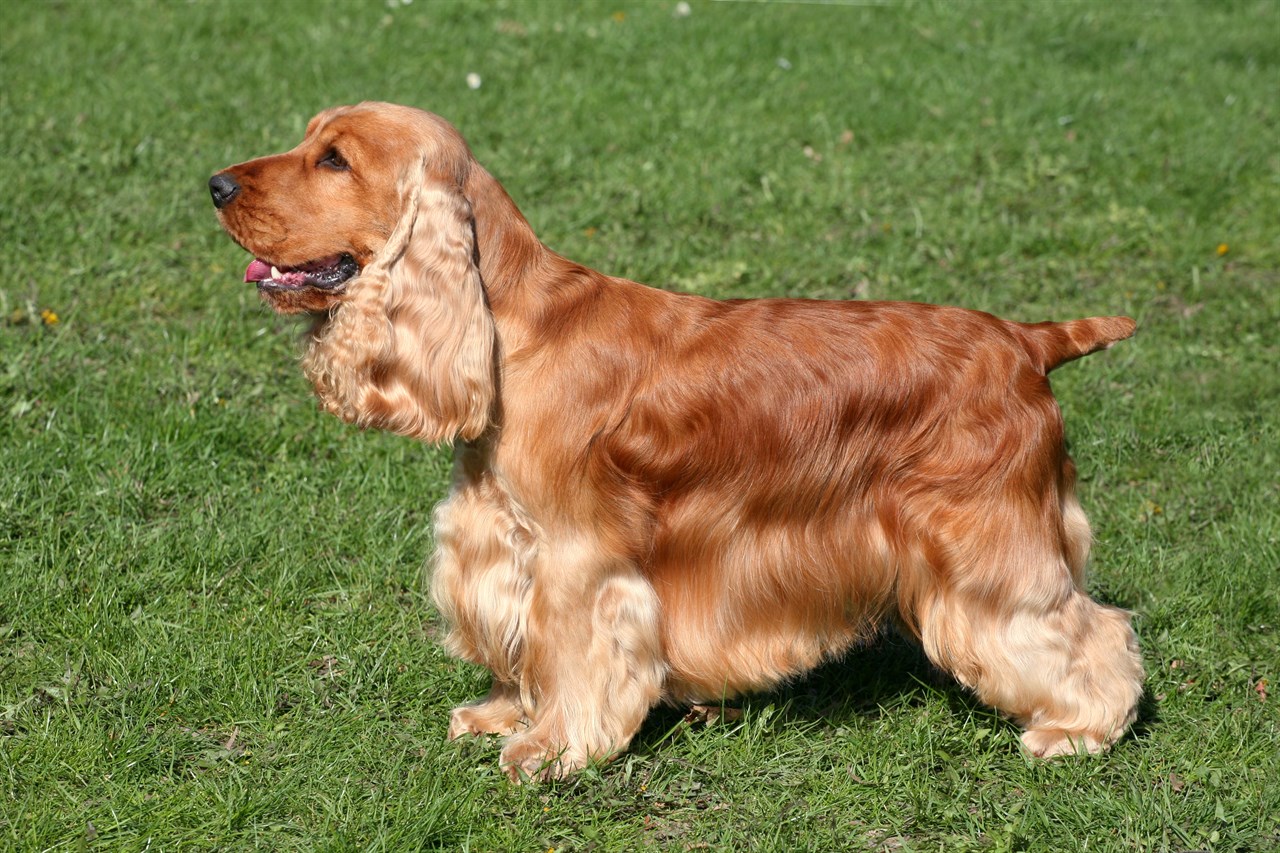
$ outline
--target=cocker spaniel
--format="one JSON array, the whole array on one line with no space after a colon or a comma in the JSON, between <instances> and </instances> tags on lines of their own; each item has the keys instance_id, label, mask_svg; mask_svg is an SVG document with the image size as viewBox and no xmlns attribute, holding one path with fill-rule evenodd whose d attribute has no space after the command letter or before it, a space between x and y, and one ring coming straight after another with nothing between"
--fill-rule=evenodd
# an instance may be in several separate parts
<instances>
[{"instance_id":1,"label":"cocker spaniel","mask_svg":"<svg viewBox=\"0 0 1280 853\"><path fill-rule=\"evenodd\" d=\"M453 710L448 735L501 734L501 765L512 779L559 777L624 751L655 703L713 702L792 679L895 622L919 640L930 660L1026 729L1021 741L1036 757L1102 750L1126 732L1142 692L1143 668L1128 613L1093 601L1083 587L1091 531L1073 490L1076 476L1047 372L1131 335L1135 324L1124 316L1025 324L966 309L912 303L770 299L720 301L650 288L580 266L544 247L501 185L476 161L455 127L433 114L393 104L367 103L322 111L294 150L229 167L211 177L210 189L222 226L254 258L245 276L276 311L313 315L302 364L324 409L351 423L454 446L452 491L436 512L431 594L448 626L447 649L493 673L489 695Z\"/></svg>"}]
</instances>

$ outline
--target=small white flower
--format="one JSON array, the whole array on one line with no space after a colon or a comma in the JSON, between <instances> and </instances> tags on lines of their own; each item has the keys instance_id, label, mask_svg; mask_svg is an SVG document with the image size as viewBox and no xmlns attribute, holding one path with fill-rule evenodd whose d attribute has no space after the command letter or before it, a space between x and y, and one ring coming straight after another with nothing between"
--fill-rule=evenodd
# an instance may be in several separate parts
<instances>
[{"instance_id":1,"label":"small white flower","mask_svg":"<svg viewBox=\"0 0 1280 853\"><path fill-rule=\"evenodd\" d=\"M469 88L473 90L479 89L483 83L481 77L478 73L473 72L466 74L466 82Z\"/></svg>"},{"instance_id":2,"label":"small white flower","mask_svg":"<svg viewBox=\"0 0 1280 853\"><path fill-rule=\"evenodd\" d=\"M793 67L790 61L784 57L779 57L777 61L777 66L784 70L789 70Z\"/></svg>"},{"instance_id":3,"label":"small white flower","mask_svg":"<svg viewBox=\"0 0 1280 853\"><path fill-rule=\"evenodd\" d=\"M681 18L688 17L692 11L689 3L684 0L680 0L676 5L673 13L674 17Z\"/></svg>"}]
</instances>

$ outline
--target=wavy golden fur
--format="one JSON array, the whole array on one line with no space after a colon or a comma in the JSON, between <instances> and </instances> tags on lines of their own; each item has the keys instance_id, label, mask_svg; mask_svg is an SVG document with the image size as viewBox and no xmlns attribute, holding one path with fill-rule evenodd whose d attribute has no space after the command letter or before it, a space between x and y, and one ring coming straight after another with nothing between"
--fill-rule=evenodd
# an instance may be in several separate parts
<instances>
[{"instance_id":1,"label":"wavy golden fur","mask_svg":"<svg viewBox=\"0 0 1280 853\"><path fill-rule=\"evenodd\" d=\"M490 694L453 711L448 735L502 734L501 764L512 778L559 776L624 751L654 703L708 701L776 685L873 636L887 619L919 638L929 659L1026 729L1022 742L1039 757L1104 749L1131 725L1142 689L1142 665L1128 613L1093 602L1083 590L1090 529L1074 493L1075 469L1065 451L1062 419L1045 375L1056 366L1130 336L1135 326L1127 317L1025 325L969 310L920 304L772 299L721 301L657 290L583 268L543 247L502 187L475 161L457 131L432 113L367 102L321 112L295 150L228 168L210 181L223 226L256 259L249 275L276 310L314 314L303 363L324 408L347 421L455 446L455 473L451 493L437 511L431 593L449 627L448 650L493 672Z\"/></svg>"}]
</instances>

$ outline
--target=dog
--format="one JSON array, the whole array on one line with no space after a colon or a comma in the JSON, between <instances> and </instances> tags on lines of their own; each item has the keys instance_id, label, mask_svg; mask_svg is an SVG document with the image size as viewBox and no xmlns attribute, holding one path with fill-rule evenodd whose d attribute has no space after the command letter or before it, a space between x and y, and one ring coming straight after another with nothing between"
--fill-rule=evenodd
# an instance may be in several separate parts
<instances>
[{"instance_id":1,"label":"dog","mask_svg":"<svg viewBox=\"0 0 1280 853\"><path fill-rule=\"evenodd\" d=\"M1131 336L1136 325L1125 316L1025 324L966 309L911 303L790 299L716 300L655 289L590 270L545 248L503 188L475 159L455 127L433 114L404 106L364 103L328 109L311 120L297 148L220 170L208 183L221 225L254 258L244 276L276 312L311 314L302 364L323 409L350 423L454 446L454 482L436 513L431 595L448 627L447 650L493 673L488 696L453 709L447 736L502 735L500 765L513 781L562 777L624 751L655 704L708 702L768 688L804 673L894 623L919 640L929 660L1022 727L1025 750L1037 757L1102 751L1134 721L1145 673L1128 612L1094 602L1083 589L1091 540L1048 371Z\"/></svg>"}]
</instances>

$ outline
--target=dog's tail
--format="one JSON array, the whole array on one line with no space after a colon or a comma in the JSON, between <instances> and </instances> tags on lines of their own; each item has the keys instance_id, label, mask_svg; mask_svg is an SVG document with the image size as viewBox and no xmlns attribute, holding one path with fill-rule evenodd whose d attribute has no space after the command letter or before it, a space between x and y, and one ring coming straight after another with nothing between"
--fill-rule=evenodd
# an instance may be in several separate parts
<instances>
[{"instance_id":1,"label":"dog's tail","mask_svg":"<svg viewBox=\"0 0 1280 853\"><path fill-rule=\"evenodd\" d=\"M1110 317L1096 317L1064 322L1044 322L1032 324L1016 323L1015 327L1028 352L1046 374L1058 366L1110 346L1133 335L1136 329L1136 323L1128 317L1114 316Z\"/></svg>"}]
</instances>

